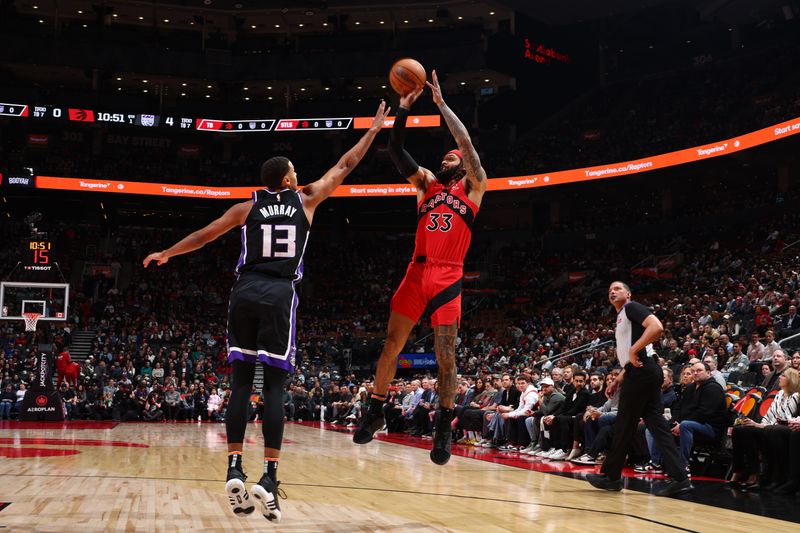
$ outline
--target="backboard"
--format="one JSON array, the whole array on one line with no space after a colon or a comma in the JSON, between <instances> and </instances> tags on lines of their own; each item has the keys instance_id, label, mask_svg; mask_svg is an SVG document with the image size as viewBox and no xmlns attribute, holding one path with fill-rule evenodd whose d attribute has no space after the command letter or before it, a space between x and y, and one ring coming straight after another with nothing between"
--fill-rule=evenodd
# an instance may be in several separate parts
<instances>
[{"instance_id":1,"label":"backboard","mask_svg":"<svg viewBox=\"0 0 800 533\"><path fill-rule=\"evenodd\" d=\"M24 320L22 314L28 312L41 313L40 321L66 321L68 314L69 284L59 283L11 282L0 282L0 320Z\"/></svg>"}]
</instances>

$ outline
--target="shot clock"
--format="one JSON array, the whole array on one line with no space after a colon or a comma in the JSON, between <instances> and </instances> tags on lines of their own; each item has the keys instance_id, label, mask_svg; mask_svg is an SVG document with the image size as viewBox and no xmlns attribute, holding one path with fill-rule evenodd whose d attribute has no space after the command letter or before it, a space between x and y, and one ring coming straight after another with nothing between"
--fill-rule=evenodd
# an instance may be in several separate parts
<instances>
[{"instance_id":1,"label":"shot clock","mask_svg":"<svg viewBox=\"0 0 800 533\"><path fill-rule=\"evenodd\" d=\"M53 269L52 242L48 239L33 238L24 239L22 247L21 259L24 270L29 271L49 271Z\"/></svg>"}]
</instances>

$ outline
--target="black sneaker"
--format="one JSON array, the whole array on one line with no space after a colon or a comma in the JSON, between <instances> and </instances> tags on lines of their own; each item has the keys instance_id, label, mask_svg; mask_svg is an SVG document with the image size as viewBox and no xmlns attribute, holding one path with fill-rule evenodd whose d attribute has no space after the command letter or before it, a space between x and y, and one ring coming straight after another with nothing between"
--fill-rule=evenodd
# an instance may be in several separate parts
<instances>
[{"instance_id":1,"label":"black sneaker","mask_svg":"<svg viewBox=\"0 0 800 533\"><path fill-rule=\"evenodd\" d=\"M243 517L250 514L254 511L255 507L245 487L244 481L246 480L246 476L242 471L237 468L229 468L227 473L226 492L228 496L230 505L234 513L238 517Z\"/></svg>"},{"instance_id":2,"label":"black sneaker","mask_svg":"<svg viewBox=\"0 0 800 533\"><path fill-rule=\"evenodd\" d=\"M279 497L286 500L286 495L279 488L280 482L275 483L265 472L257 484L253 485L252 490L254 499L261 504L261 512L266 519L272 522L279 523L282 518L279 503Z\"/></svg>"},{"instance_id":3,"label":"black sneaker","mask_svg":"<svg viewBox=\"0 0 800 533\"><path fill-rule=\"evenodd\" d=\"M357 444L366 444L373 440L375 432L383 428L385 423L382 411L376 413L368 410L353 435L353 442Z\"/></svg>"},{"instance_id":4,"label":"black sneaker","mask_svg":"<svg viewBox=\"0 0 800 533\"><path fill-rule=\"evenodd\" d=\"M451 424L454 412L453 409L439 409L435 432L433 439L433 447L430 453L430 458L435 464L442 465L446 464L449 460L451 456L452 433Z\"/></svg>"},{"instance_id":5,"label":"black sneaker","mask_svg":"<svg viewBox=\"0 0 800 533\"><path fill-rule=\"evenodd\" d=\"M655 495L664 497L671 496L675 496L687 493L695 489L691 483L691 479L688 478L680 482L671 480L667 481L660 486L658 490L656 490Z\"/></svg>"},{"instance_id":6,"label":"black sneaker","mask_svg":"<svg viewBox=\"0 0 800 533\"><path fill-rule=\"evenodd\" d=\"M613 480L609 479L605 474L589 474L585 477L589 483L596 488L611 491L620 491L623 487L621 479Z\"/></svg>"}]
</instances>

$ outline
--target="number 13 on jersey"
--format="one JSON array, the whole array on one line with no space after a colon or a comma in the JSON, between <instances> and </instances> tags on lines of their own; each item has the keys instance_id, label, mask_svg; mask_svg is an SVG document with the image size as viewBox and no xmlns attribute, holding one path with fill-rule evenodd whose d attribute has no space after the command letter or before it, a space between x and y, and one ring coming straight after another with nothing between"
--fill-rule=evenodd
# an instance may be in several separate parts
<instances>
[{"instance_id":1,"label":"number 13 on jersey","mask_svg":"<svg viewBox=\"0 0 800 533\"><path fill-rule=\"evenodd\" d=\"M266 258L272 257L277 258L293 258L296 254L296 226L292 225L280 225L262 224L263 242L262 255Z\"/></svg>"}]
</instances>

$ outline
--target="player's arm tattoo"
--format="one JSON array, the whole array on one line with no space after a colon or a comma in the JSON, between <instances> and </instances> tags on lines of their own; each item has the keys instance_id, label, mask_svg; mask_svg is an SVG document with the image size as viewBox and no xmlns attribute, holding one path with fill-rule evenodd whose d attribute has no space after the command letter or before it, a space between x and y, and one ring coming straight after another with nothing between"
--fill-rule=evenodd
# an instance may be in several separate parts
<instances>
[{"instance_id":1,"label":"player's arm tattoo","mask_svg":"<svg viewBox=\"0 0 800 533\"><path fill-rule=\"evenodd\" d=\"M437 360L439 367L438 376L440 405L446 408L452 408L454 400L456 384L455 348L457 332L456 324L448 326L438 326L436 333L435 340Z\"/></svg>"},{"instance_id":2,"label":"player's arm tattoo","mask_svg":"<svg viewBox=\"0 0 800 533\"><path fill-rule=\"evenodd\" d=\"M486 179L486 174L481 165L480 159L472 143L469 133L464 125L452 110L446 104L442 104L439 108L441 113L463 156L464 165L469 174L475 177L478 183Z\"/></svg>"}]
</instances>

